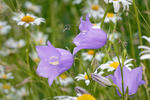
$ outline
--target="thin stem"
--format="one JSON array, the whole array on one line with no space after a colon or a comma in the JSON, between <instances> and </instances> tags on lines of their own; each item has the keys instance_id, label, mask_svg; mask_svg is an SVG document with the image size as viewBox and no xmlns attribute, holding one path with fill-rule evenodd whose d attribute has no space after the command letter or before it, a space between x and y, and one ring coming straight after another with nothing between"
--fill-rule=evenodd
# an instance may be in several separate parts
<instances>
[{"instance_id":1,"label":"thin stem","mask_svg":"<svg viewBox=\"0 0 150 100\"><path fill-rule=\"evenodd\" d=\"M140 22L137 9L136 5L135 0L133 0L133 5L135 13L136 21L137 21L137 25L139 34L140 44L140 45L144 44L142 42L142 35L141 31Z\"/></svg>"}]
</instances>

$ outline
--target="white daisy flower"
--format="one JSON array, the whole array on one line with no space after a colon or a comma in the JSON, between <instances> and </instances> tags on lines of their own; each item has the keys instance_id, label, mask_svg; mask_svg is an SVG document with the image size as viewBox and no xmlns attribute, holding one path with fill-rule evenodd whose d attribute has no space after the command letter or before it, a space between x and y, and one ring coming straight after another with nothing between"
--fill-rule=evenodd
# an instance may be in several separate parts
<instances>
[{"instance_id":1,"label":"white daisy flower","mask_svg":"<svg viewBox=\"0 0 150 100\"><path fill-rule=\"evenodd\" d=\"M133 4L132 3L132 0L104 0L106 4L107 3L112 3L114 8L114 12L116 13L119 12L121 5L122 4L123 5L123 9L125 12L125 10L129 11L129 5Z\"/></svg>"},{"instance_id":2,"label":"white daisy flower","mask_svg":"<svg viewBox=\"0 0 150 100\"><path fill-rule=\"evenodd\" d=\"M92 95L88 94L83 94L77 97L67 96L58 96L54 97L54 100L96 100Z\"/></svg>"},{"instance_id":3,"label":"white daisy flower","mask_svg":"<svg viewBox=\"0 0 150 100\"><path fill-rule=\"evenodd\" d=\"M118 68L119 64L119 61L117 57L115 57L111 60L113 61L109 61L104 64L100 65L96 70L100 69L103 70L107 69L108 73L109 71L113 71ZM134 65L130 62L134 59L126 59L124 62L124 66L128 68L130 70L132 69L129 67ZM122 63L122 59L120 57L120 63Z\"/></svg>"},{"instance_id":4,"label":"white daisy flower","mask_svg":"<svg viewBox=\"0 0 150 100\"><path fill-rule=\"evenodd\" d=\"M91 61L93 57L95 52L93 51L95 50L88 50L88 52L86 52L82 53L83 60L84 60L87 61L85 60ZM97 54L96 52L95 58L96 60L101 61L101 60L104 56L104 54L100 52L98 52Z\"/></svg>"},{"instance_id":5,"label":"white daisy flower","mask_svg":"<svg viewBox=\"0 0 150 100\"><path fill-rule=\"evenodd\" d=\"M8 39L5 43L5 46L9 48L15 49L24 47L26 43L25 42L24 40L15 41L13 38Z\"/></svg>"},{"instance_id":6,"label":"white daisy flower","mask_svg":"<svg viewBox=\"0 0 150 100\"><path fill-rule=\"evenodd\" d=\"M25 25L23 26L27 27L31 24L32 25L40 25L41 22L45 22L45 19L43 18L39 18L31 14L26 14L20 13L16 14L15 18L14 16L13 19L14 20L19 23L16 25Z\"/></svg>"},{"instance_id":7,"label":"white daisy flower","mask_svg":"<svg viewBox=\"0 0 150 100\"><path fill-rule=\"evenodd\" d=\"M11 27L9 24L8 26L6 21L0 21L0 33L1 35L5 35L8 34L9 30L10 32Z\"/></svg>"},{"instance_id":8,"label":"white daisy flower","mask_svg":"<svg viewBox=\"0 0 150 100\"><path fill-rule=\"evenodd\" d=\"M59 83L64 86L66 86L74 82L72 78L67 76L67 75L63 73L63 74L60 75L58 80L56 80L56 83L59 84Z\"/></svg>"},{"instance_id":9,"label":"white daisy flower","mask_svg":"<svg viewBox=\"0 0 150 100\"><path fill-rule=\"evenodd\" d=\"M106 23L112 22L115 23L119 20L121 20L121 18L119 14L117 17L117 14L111 13L107 13L106 17L104 21Z\"/></svg>"},{"instance_id":10,"label":"white daisy flower","mask_svg":"<svg viewBox=\"0 0 150 100\"><path fill-rule=\"evenodd\" d=\"M1 0L0 3L0 13L6 12L4 11L8 8L6 4Z\"/></svg>"},{"instance_id":11,"label":"white daisy flower","mask_svg":"<svg viewBox=\"0 0 150 100\"><path fill-rule=\"evenodd\" d=\"M93 25L92 28L96 29L100 29L100 27L101 23L97 23L95 24L91 24Z\"/></svg>"},{"instance_id":12,"label":"white daisy flower","mask_svg":"<svg viewBox=\"0 0 150 100\"><path fill-rule=\"evenodd\" d=\"M39 45L45 45L48 38L48 35L46 35L41 32L37 32L37 34L33 34L31 35L35 42Z\"/></svg>"},{"instance_id":13,"label":"white daisy flower","mask_svg":"<svg viewBox=\"0 0 150 100\"><path fill-rule=\"evenodd\" d=\"M5 73L4 68L0 68L0 79L14 79L14 77L13 77L11 72L7 73Z\"/></svg>"},{"instance_id":14,"label":"white daisy flower","mask_svg":"<svg viewBox=\"0 0 150 100\"><path fill-rule=\"evenodd\" d=\"M16 91L16 94L21 97L25 97L29 95L29 93L26 89L26 87L25 89L24 87Z\"/></svg>"},{"instance_id":15,"label":"white daisy flower","mask_svg":"<svg viewBox=\"0 0 150 100\"><path fill-rule=\"evenodd\" d=\"M28 1L25 2L25 7L30 10L35 11L33 12L40 13L41 11L41 6L35 5Z\"/></svg>"},{"instance_id":16,"label":"white daisy flower","mask_svg":"<svg viewBox=\"0 0 150 100\"><path fill-rule=\"evenodd\" d=\"M2 56L6 56L14 53L17 52L17 49L13 49L3 48L0 50L0 55Z\"/></svg>"},{"instance_id":17,"label":"white daisy flower","mask_svg":"<svg viewBox=\"0 0 150 100\"><path fill-rule=\"evenodd\" d=\"M84 80L87 86L88 86L90 82L89 78L91 77L89 76L88 76L86 72L83 74L77 74L79 75L74 78L78 81L83 80Z\"/></svg>"},{"instance_id":18,"label":"white daisy flower","mask_svg":"<svg viewBox=\"0 0 150 100\"><path fill-rule=\"evenodd\" d=\"M89 16L95 18L95 19L99 18L103 18L104 14L104 12L103 8L100 7L99 4L98 0L95 0L92 2L89 0L87 1L88 5L84 10L83 12L87 14L89 14Z\"/></svg>"},{"instance_id":19,"label":"white daisy flower","mask_svg":"<svg viewBox=\"0 0 150 100\"><path fill-rule=\"evenodd\" d=\"M33 61L37 63L41 60L40 59L38 56L37 52L33 52L29 54Z\"/></svg>"},{"instance_id":20,"label":"white daisy flower","mask_svg":"<svg viewBox=\"0 0 150 100\"><path fill-rule=\"evenodd\" d=\"M79 4L83 1L81 0L75 0L71 3L75 4Z\"/></svg>"},{"instance_id":21,"label":"white daisy flower","mask_svg":"<svg viewBox=\"0 0 150 100\"><path fill-rule=\"evenodd\" d=\"M140 57L141 60L150 59L150 47L142 45L143 46L138 46L139 49L144 49L141 53L140 51L140 55L139 53ZM150 37L142 36L142 38L146 40L150 43Z\"/></svg>"},{"instance_id":22,"label":"white daisy flower","mask_svg":"<svg viewBox=\"0 0 150 100\"><path fill-rule=\"evenodd\" d=\"M108 37L109 41L114 42L114 40L118 39L120 36L120 34L116 32L115 33L109 34Z\"/></svg>"},{"instance_id":23,"label":"white daisy flower","mask_svg":"<svg viewBox=\"0 0 150 100\"><path fill-rule=\"evenodd\" d=\"M2 91L4 93L15 92L15 88L14 88L9 84L11 83L6 83L4 84L0 83L0 91Z\"/></svg>"}]
</instances>

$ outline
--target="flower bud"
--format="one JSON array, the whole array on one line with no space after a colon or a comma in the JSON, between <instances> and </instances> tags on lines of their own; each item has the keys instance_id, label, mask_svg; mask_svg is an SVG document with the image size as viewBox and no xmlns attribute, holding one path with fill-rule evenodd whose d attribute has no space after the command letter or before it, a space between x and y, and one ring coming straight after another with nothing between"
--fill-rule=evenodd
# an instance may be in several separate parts
<instances>
[{"instance_id":1,"label":"flower bud","mask_svg":"<svg viewBox=\"0 0 150 100\"><path fill-rule=\"evenodd\" d=\"M105 77L102 76L98 74L92 73L91 76L93 80L97 82L101 85L105 87L107 86L111 86L112 84L110 80Z\"/></svg>"},{"instance_id":2,"label":"flower bud","mask_svg":"<svg viewBox=\"0 0 150 100\"><path fill-rule=\"evenodd\" d=\"M89 94L86 90L78 86L74 88L76 89L75 90L78 96L81 96L83 94Z\"/></svg>"}]
</instances>

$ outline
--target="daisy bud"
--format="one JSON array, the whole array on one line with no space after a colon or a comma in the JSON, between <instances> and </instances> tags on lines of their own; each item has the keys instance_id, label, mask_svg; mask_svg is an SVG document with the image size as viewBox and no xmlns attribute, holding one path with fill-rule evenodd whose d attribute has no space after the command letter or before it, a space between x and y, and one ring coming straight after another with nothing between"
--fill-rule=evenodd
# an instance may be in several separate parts
<instances>
[{"instance_id":1,"label":"daisy bud","mask_svg":"<svg viewBox=\"0 0 150 100\"><path fill-rule=\"evenodd\" d=\"M93 80L97 82L101 85L105 87L107 86L111 86L112 84L110 80L100 75L93 73L92 72L91 76Z\"/></svg>"},{"instance_id":2,"label":"daisy bud","mask_svg":"<svg viewBox=\"0 0 150 100\"><path fill-rule=\"evenodd\" d=\"M86 90L78 86L74 88L76 89L75 90L78 96L82 95L83 94L89 94Z\"/></svg>"}]
</instances>

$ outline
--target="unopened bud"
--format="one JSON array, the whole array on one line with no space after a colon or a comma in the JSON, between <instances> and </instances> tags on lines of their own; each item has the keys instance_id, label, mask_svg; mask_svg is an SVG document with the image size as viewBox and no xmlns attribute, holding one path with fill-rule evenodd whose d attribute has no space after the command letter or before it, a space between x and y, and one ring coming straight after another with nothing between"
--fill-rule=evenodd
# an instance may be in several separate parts
<instances>
[{"instance_id":1,"label":"unopened bud","mask_svg":"<svg viewBox=\"0 0 150 100\"><path fill-rule=\"evenodd\" d=\"M105 87L107 86L111 86L112 84L110 80L105 77L102 76L98 74L92 73L91 76L93 80L97 82L101 85Z\"/></svg>"},{"instance_id":2,"label":"unopened bud","mask_svg":"<svg viewBox=\"0 0 150 100\"><path fill-rule=\"evenodd\" d=\"M86 90L78 86L74 88L76 89L75 90L78 96L81 96L83 94L89 94Z\"/></svg>"}]
</instances>

